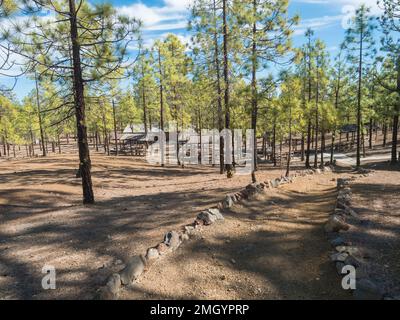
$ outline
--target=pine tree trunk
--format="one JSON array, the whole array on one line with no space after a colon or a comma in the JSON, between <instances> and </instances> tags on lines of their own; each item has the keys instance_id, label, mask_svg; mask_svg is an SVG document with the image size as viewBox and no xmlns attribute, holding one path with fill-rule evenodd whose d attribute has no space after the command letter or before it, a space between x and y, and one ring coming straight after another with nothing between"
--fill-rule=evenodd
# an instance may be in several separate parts
<instances>
[{"instance_id":1,"label":"pine tree trunk","mask_svg":"<svg viewBox=\"0 0 400 320\"><path fill-rule=\"evenodd\" d=\"M78 36L77 19L77 15L75 7L75 0L69 0L70 20L71 38L73 62L74 86L75 112L78 138L79 160L80 160L79 169L82 180L83 200L84 205L94 203L94 195L92 186L91 171L91 163L88 143L87 138L87 134L85 114L84 83L83 85L80 52L80 46Z\"/></svg>"},{"instance_id":2,"label":"pine tree trunk","mask_svg":"<svg viewBox=\"0 0 400 320\"><path fill-rule=\"evenodd\" d=\"M113 115L114 131L114 135L115 145L116 155L118 155L118 141L117 132L116 117L116 113L114 99L112 99Z\"/></svg>"},{"instance_id":3,"label":"pine tree trunk","mask_svg":"<svg viewBox=\"0 0 400 320\"><path fill-rule=\"evenodd\" d=\"M361 24L360 37L359 59L358 74L358 82L357 103L357 141L356 164L357 168L360 167L361 163L361 101L362 79L362 74L363 54L362 56L363 50L363 34L364 34L362 25Z\"/></svg>"},{"instance_id":4,"label":"pine tree trunk","mask_svg":"<svg viewBox=\"0 0 400 320\"><path fill-rule=\"evenodd\" d=\"M43 156L46 157L46 151L44 139L44 133L42 121L40 106L39 90L38 85L38 81L36 71L35 74L35 80L36 90L37 108L38 118L40 131L41 139L41 148Z\"/></svg>"},{"instance_id":5,"label":"pine tree trunk","mask_svg":"<svg viewBox=\"0 0 400 320\"><path fill-rule=\"evenodd\" d=\"M291 106L289 109L289 138L288 155L286 172L285 176L288 177L289 177L290 173L290 167L292 143L292 115Z\"/></svg>"},{"instance_id":6,"label":"pine tree trunk","mask_svg":"<svg viewBox=\"0 0 400 320\"><path fill-rule=\"evenodd\" d=\"M274 119L273 130L273 135L272 148L272 152L273 164L275 168L277 164L276 157L276 119Z\"/></svg>"},{"instance_id":7,"label":"pine tree trunk","mask_svg":"<svg viewBox=\"0 0 400 320\"><path fill-rule=\"evenodd\" d=\"M217 1L213 0L213 11L215 22L214 29L215 27L214 34L214 60L217 80L216 84L217 88L217 99L218 121L218 129L220 133L223 129L222 98L222 94L220 74L219 50L216 16L216 2ZM225 169L224 164L224 140L221 135L219 138L219 156L220 174L224 174Z\"/></svg>"},{"instance_id":8,"label":"pine tree trunk","mask_svg":"<svg viewBox=\"0 0 400 320\"><path fill-rule=\"evenodd\" d=\"M398 135L399 117L399 116L397 113L393 118L393 124L392 141L391 160L391 164L394 165L397 163L397 148L398 138L397 140Z\"/></svg>"},{"instance_id":9,"label":"pine tree trunk","mask_svg":"<svg viewBox=\"0 0 400 320\"><path fill-rule=\"evenodd\" d=\"M307 142L306 159L305 166L306 168L310 168L310 164L311 142L311 119L308 120L307 135Z\"/></svg>"},{"instance_id":10,"label":"pine tree trunk","mask_svg":"<svg viewBox=\"0 0 400 320\"><path fill-rule=\"evenodd\" d=\"M163 133L164 131L164 97L163 78L160 47L159 46L158 51L158 62L159 66L160 86L160 129ZM165 165L165 156L164 152L165 148L164 143L166 142L162 139L160 140L161 156L161 166L164 167Z\"/></svg>"},{"instance_id":11,"label":"pine tree trunk","mask_svg":"<svg viewBox=\"0 0 400 320\"><path fill-rule=\"evenodd\" d=\"M369 127L369 149L372 149L372 144L373 128L373 121L371 117Z\"/></svg>"},{"instance_id":12,"label":"pine tree trunk","mask_svg":"<svg viewBox=\"0 0 400 320\"><path fill-rule=\"evenodd\" d=\"M251 128L254 134L253 145L253 160L251 176L252 178L252 182L255 183L256 181L255 171L257 171L257 116L258 110L257 87L257 56L256 33L257 29L256 28L256 21L253 22L252 37L252 80L251 84L252 94L252 103L251 124ZM257 4L256 0L253 0L253 9L254 19L255 19L257 11Z\"/></svg>"},{"instance_id":13,"label":"pine tree trunk","mask_svg":"<svg viewBox=\"0 0 400 320\"><path fill-rule=\"evenodd\" d=\"M230 90L229 76L228 53L228 37L227 14L227 0L222 0L223 8L223 50L224 70L224 74L225 92L224 96L225 112L225 128L230 130ZM225 168L228 178L232 178L233 176L232 164L225 164ZM225 141L225 143L230 143L230 141Z\"/></svg>"}]
</instances>

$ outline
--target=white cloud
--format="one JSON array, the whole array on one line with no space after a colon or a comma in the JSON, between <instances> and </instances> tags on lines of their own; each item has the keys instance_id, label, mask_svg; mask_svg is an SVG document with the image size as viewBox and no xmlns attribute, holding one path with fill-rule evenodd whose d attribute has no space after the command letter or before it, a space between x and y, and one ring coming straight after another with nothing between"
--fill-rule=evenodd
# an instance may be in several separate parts
<instances>
[{"instance_id":1,"label":"white cloud","mask_svg":"<svg viewBox=\"0 0 400 320\"><path fill-rule=\"evenodd\" d=\"M323 4L327 6L334 7L338 7L349 6L347 5L353 6L356 8L363 4L367 5L366 6L371 8L371 13L375 15L382 13L382 9L378 7L377 0L337 0L333 1L329 0L292 0L297 3L318 4Z\"/></svg>"},{"instance_id":2,"label":"white cloud","mask_svg":"<svg viewBox=\"0 0 400 320\"><path fill-rule=\"evenodd\" d=\"M143 30L166 30L181 29L186 27L186 23L189 5L192 0L164 0L164 6L148 6L140 2L129 5L122 6L117 8L118 12L133 18L140 19L143 23Z\"/></svg>"},{"instance_id":3,"label":"white cloud","mask_svg":"<svg viewBox=\"0 0 400 320\"><path fill-rule=\"evenodd\" d=\"M341 15L338 15L334 16L326 16L315 18L306 19L302 20L300 24L296 27L294 34L295 35L304 35L304 34L308 28L314 29L320 29L329 27L335 25L340 22L343 18L345 16Z\"/></svg>"}]
</instances>

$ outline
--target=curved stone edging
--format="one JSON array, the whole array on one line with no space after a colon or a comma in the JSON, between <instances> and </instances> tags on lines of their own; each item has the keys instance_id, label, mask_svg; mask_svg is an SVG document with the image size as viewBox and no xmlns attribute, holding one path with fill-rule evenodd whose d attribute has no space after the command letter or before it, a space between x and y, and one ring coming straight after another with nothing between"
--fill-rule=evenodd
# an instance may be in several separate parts
<instances>
[{"instance_id":1,"label":"curved stone edging","mask_svg":"<svg viewBox=\"0 0 400 320\"><path fill-rule=\"evenodd\" d=\"M236 204L257 194L265 193L269 189L278 187L285 184L292 183L295 178L310 175L333 171L332 167L327 166L321 169L308 169L300 171L296 171L293 175L274 179L263 182L250 184L240 191L235 193L227 194L223 200L214 207L201 211L196 217L193 223L184 226L178 231L170 231L165 234L164 240L155 246L151 247L146 250L146 254L133 256L127 263L124 269L117 273L112 274L108 279L105 285L100 288L97 292L96 298L104 300L113 300L117 299L122 286L128 285L137 281L144 272L148 271L153 263L160 258L178 249L181 244L190 239L193 234L200 231L203 226L209 226L219 221L225 220L220 210L232 208Z\"/></svg>"},{"instance_id":2,"label":"curved stone edging","mask_svg":"<svg viewBox=\"0 0 400 320\"><path fill-rule=\"evenodd\" d=\"M356 274L356 287L352 292L353 297L358 300L379 300L383 299L383 293L379 286L370 279L366 272L366 262L359 258L360 252L359 248L350 245L340 236L340 232L351 232L352 228L351 220L359 220L359 215L351 208L352 194L350 183L351 179L347 178L338 178L337 183L338 194L335 208L324 228L327 234L334 234L337 236L330 242L331 246L335 248L335 252L330 256L331 260L335 265L338 274L343 277L348 273L342 269L346 266L351 266L355 268Z\"/></svg>"}]
</instances>

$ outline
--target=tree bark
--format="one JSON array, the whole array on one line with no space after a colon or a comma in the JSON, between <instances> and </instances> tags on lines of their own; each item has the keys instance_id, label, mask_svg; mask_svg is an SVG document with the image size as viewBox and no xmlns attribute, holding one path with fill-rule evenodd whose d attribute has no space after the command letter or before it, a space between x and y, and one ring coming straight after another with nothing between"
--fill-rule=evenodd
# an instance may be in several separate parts
<instances>
[{"instance_id":1,"label":"tree bark","mask_svg":"<svg viewBox=\"0 0 400 320\"><path fill-rule=\"evenodd\" d=\"M361 163L361 101L362 79L362 74L363 54L362 56L363 50L363 37L364 33L363 30L363 26L361 23L360 38L359 58L358 77L358 82L357 103L357 142L356 163L356 168L360 167Z\"/></svg>"},{"instance_id":2,"label":"tree bark","mask_svg":"<svg viewBox=\"0 0 400 320\"><path fill-rule=\"evenodd\" d=\"M163 95L164 91L163 84L163 77L162 68L161 57L160 46L158 49L158 62L159 66L160 86L160 129L163 133L164 131L164 102ZM164 153L164 142L161 138L160 145L161 143L161 166L163 167L165 166L164 161L165 156Z\"/></svg>"},{"instance_id":3,"label":"tree bark","mask_svg":"<svg viewBox=\"0 0 400 320\"><path fill-rule=\"evenodd\" d=\"M224 70L224 74L225 92L224 96L225 112L225 128L230 130L230 97L229 76L228 53L228 37L227 14L227 0L222 0L223 8L223 50ZM227 177L232 179L233 175L232 164L225 164L225 169L227 173ZM225 141L225 143L232 143L229 141Z\"/></svg>"},{"instance_id":4,"label":"tree bark","mask_svg":"<svg viewBox=\"0 0 400 320\"><path fill-rule=\"evenodd\" d=\"M217 25L216 18L217 20L216 9L216 2L217 1L213 0L213 8L215 24L214 25L214 56L215 54L214 61L215 65L217 82L216 81L217 91L217 98L218 120L218 129L220 133L223 129L222 98L221 80L220 77L219 49L218 38ZM221 135L219 138L219 154L220 174L224 174L225 169L224 164L224 140Z\"/></svg>"},{"instance_id":5,"label":"tree bark","mask_svg":"<svg viewBox=\"0 0 400 320\"><path fill-rule=\"evenodd\" d=\"M85 113L84 85L83 81L81 63L79 38L77 24L77 14L75 6L75 0L69 0L70 20L73 66L73 72L75 108L75 112L78 138L79 160L80 160L79 169L82 180L83 200L84 205L94 203L94 195L92 186L91 171L91 163L88 143L87 138L87 133Z\"/></svg>"},{"instance_id":6,"label":"tree bark","mask_svg":"<svg viewBox=\"0 0 400 320\"><path fill-rule=\"evenodd\" d=\"M252 35L252 80L251 84L252 94L252 101L251 124L251 128L254 132L253 147L253 160L251 176L252 178L252 182L255 183L256 181L255 171L257 170L257 116L258 110L257 87L257 56L256 33L256 23L255 20L253 24ZM257 4L256 0L253 0L253 13L255 18L257 11Z\"/></svg>"},{"instance_id":7,"label":"tree bark","mask_svg":"<svg viewBox=\"0 0 400 320\"><path fill-rule=\"evenodd\" d=\"M118 155L118 142L117 131L116 116L115 103L113 98L112 100L113 116L114 131L114 135L115 145L116 155Z\"/></svg>"},{"instance_id":8,"label":"tree bark","mask_svg":"<svg viewBox=\"0 0 400 320\"><path fill-rule=\"evenodd\" d=\"M42 121L40 106L39 89L38 85L38 81L36 71L35 74L35 80L36 92L37 108L38 118L40 131L41 139L42 153L45 158L47 154L45 146L44 133Z\"/></svg>"}]
</instances>

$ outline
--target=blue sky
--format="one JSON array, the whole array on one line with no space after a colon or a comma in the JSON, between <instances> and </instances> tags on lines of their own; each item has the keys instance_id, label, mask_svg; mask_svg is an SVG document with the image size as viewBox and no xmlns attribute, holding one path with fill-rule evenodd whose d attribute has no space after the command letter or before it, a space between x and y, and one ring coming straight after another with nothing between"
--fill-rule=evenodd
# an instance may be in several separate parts
<instances>
[{"instance_id":1,"label":"blue sky","mask_svg":"<svg viewBox=\"0 0 400 320\"><path fill-rule=\"evenodd\" d=\"M295 30L294 43L297 47L302 44L304 40L304 31L309 27L314 29L316 37L320 38L325 41L330 54L334 54L343 39L345 31L343 24L347 16L358 6L362 3L372 7L372 12L378 15L379 9L374 0L291 0L289 8L290 14L299 14L302 20ZM105 2L110 2L122 13L140 19L144 22L143 35L144 44L150 46L156 39L165 37L169 33L173 33L177 35L184 41L189 41L190 35L186 29L186 25L188 14L187 7L191 0L109 0ZM33 83L27 79L20 79L14 91L17 97L20 99L33 89ZM104 2L103 0L88 0L93 3L97 3ZM5 83L2 79L1 83Z\"/></svg>"}]
</instances>

